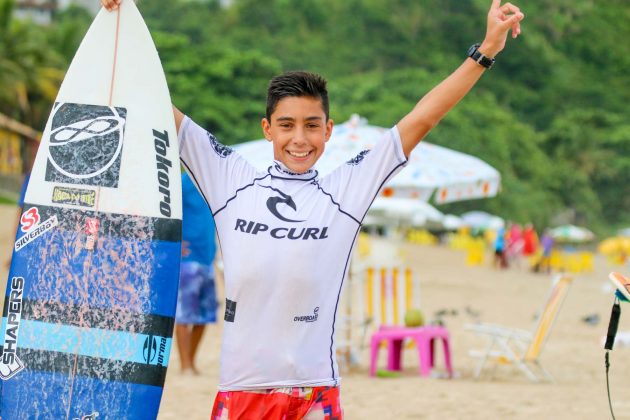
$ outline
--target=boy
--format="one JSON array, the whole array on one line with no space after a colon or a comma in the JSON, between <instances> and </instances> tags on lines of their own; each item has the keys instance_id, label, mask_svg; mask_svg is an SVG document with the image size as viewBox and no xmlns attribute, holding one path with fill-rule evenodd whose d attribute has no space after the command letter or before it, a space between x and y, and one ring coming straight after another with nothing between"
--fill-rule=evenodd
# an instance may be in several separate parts
<instances>
[{"instance_id":1,"label":"boy","mask_svg":"<svg viewBox=\"0 0 630 420\"><path fill-rule=\"evenodd\" d=\"M414 147L473 86L503 48L510 28L515 39L520 33L520 21L525 17L515 5L493 0L488 15L486 36L482 44L471 47L469 55L458 69L421 99L412 111L393 127L369 153L364 152L321 179L313 167L321 155L333 129L333 121L329 118L326 82L319 76L304 72L290 72L272 79L269 86L266 115L261 124L265 137L273 143L274 159L266 172L259 172L174 107L174 112L180 143L181 160L208 204L214 217L223 254L226 299L219 389L211 419L341 419L342 415L339 399L339 373L335 358L334 326L338 302L353 246L365 214L384 183L400 170ZM109 10L116 8L121 0L100 0Z\"/></svg>"}]
</instances>

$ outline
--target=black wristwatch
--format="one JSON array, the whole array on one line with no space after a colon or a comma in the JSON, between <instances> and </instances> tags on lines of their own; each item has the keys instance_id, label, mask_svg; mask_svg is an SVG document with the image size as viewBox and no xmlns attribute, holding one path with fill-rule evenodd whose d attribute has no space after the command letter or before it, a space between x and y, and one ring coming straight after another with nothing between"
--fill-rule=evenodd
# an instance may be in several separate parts
<instances>
[{"instance_id":1,"label":"black wristwatch","mask_svg":"<svg viewBox=\"0 0 630 420\"><path fill-rule=\"evenodd\" d=\"M481 53L478 49L481 44L477 43L471 46L468 50L467 56L471 58L480 65L486 68L486 69L490 69L493 65L496 59L488 57Z\"/></svg>"}]
</instances>

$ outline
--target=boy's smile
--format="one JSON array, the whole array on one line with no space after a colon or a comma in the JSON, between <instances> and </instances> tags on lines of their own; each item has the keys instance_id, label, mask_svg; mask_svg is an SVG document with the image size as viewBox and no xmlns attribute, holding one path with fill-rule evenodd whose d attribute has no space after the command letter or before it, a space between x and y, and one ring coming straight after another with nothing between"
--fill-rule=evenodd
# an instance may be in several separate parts
<instances>
[{"instance_id":1,"label":"boy's smile","mask_svg":"<svg viewBox=\"0 0 630 420\"><path fill-rule=\"evenodd\" d=\"M297 173L303 173L309 170L317 161L324 151L325 145L332 133L333 123L332 119L327 120L320 100L312 97L285 97L278 102L269 122L265 117L261 123L265 137L273 143L274 153L274 159L280 161L290 170Z\"/></svg>"}]
</instances>

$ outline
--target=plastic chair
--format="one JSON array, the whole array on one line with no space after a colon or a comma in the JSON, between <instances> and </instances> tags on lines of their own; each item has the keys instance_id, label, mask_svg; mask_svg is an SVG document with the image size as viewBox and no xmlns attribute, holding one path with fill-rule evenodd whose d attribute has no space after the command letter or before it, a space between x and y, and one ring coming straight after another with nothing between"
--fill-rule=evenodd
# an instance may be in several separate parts
<instances>
[{"instance_id":1,"label":"plastic chair","mask_svg":"<svg viewBox=\"0 0 630 420\"><path fill-rule=\"evenodd\" d=\"M478 334L487 336L490 340L484 351L470 350L469 355L481 359L474 372L474 377L478 378L488 362L493 362L501 364L511 364L515 366L526 375L529 380L536 382L542 379L551 381L552 377L549 373L540 363L539 358L543 348L569 289L573 278L566 276L558 275L553 280L550 292L534 330L530 331L492 324L483 323L467 325L465 328Z\"/></svg>"},{"instance_id":2,"label":"plastic chair","mask_svg":"<svg viewBox=\"0 0 630 420\"><path fill-rule=\"evenodd\" d=\"M453 372L451 362L449 336L447 329L441 326L427 326L414 328L404 327L382 327L372 335L371 341L370 364L370 376L375 376L379 351L381 342L386 341L388 354L387 361L387 368L391 371L400 371L402 368L402 359L403 341L408 339L415 343L419 354L419 372L421 376L428 376L435 365L435 351L434 347L436 339L442 340L445 364L449 377L453 377Z\"/></svg>"}]
</instances>

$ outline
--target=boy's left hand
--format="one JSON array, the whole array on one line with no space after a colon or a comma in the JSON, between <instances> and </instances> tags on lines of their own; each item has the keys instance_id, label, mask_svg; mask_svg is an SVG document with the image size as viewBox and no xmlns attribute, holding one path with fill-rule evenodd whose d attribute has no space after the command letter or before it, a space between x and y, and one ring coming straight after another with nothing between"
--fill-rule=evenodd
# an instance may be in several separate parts
<instances>
[{"instance_id":1,"label":"boy's left hand","mask_svg":"<svg viewBox=\"0 0 630 420\"><path fill-rule=\"evenodd\" d=\"M122 0L101 0L101 2L102 6L106 8L108 11L112 11L118 9Z\"/></svg>"},{"instance_id":2,"label":"boy's left hand","mask_svg":"<svg viewBox=\"0 0 630 420\"><path fill-rule=\"evenodd\" d=\"M524 19L524 15L518 7L508 2L501 5L501 0L493 0L487 18L487 29L485 38L479 49L484 54L490 57L493 57L505 48L508 30L512 32L512 38L516 38L521 32L520 22Z\"/></svg>"}]
</instances>

